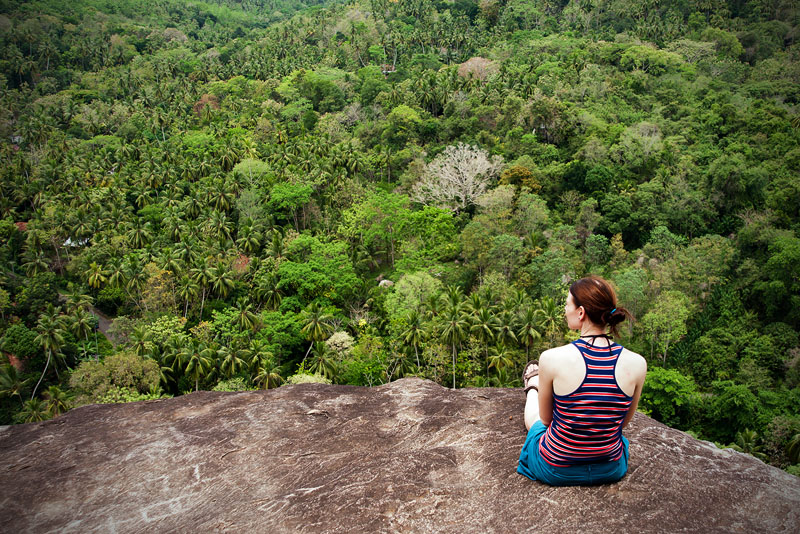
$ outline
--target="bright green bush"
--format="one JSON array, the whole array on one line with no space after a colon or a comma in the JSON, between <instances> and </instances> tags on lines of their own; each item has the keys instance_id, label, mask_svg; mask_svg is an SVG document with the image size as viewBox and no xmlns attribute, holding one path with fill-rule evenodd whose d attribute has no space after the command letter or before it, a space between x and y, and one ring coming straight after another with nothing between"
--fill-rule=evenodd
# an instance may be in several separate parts
<instances>
[{"instance_id":1,"label":"bright green bush","mask_svg":"<svg viewBox=\"0 0 800 534\"><path fill-rule=\"evenodd\" d=\"M328 379L319 374L299 373L289 377L286 381L285 384L289 385L298 384L312 383L327 384L333 383Z\"/></svg>"},{"instance_id":2,"label":"bright green bush","mask_svg":"<svg viewBox=\"0 0 800 534\"><path fill-rule=\"evenodd\" d=\"M95 402L104 397L114 388L122 389L137 393L144 394L157 390L160 380L160 371L158 363L153 360L139 356L131 352L121 352L108 357L103 361L82 361L70 377L70 386L78 392L78 404L89 402Z\"/></svg>"},{"instance_id":3,"label":"bright green bush","mask_svg":"<svg viewBox=\"0 0 800 534\"><path fill-rule=\"evenodd\" d=\"M699 400L696 385L692 379L676 370L659 367L650 367L642 391L640 402L640 407L656 419L666 424L684 426L690 423L692 408L696 407Z\"/></svg>"},{"instance_id":4,"label":"bright green bush","mask_svg":"<svg viewBox=\"0 0 800 534\"><path fill-rule=\"evenodd\" d=\"M105 394L97 398L96 402L100 404L115 403L124 403L158 399L163 397L160 392L142 393L126 388L122 388L115 386L113 386L107 390Z\"/></svg>"},{"instance_id":5,"label":"bright green bush","mask_svg":"<svg viewBox=\"0 0 800 534\"><path fill-rule=\"evenodd\" d=\"M9 327L0 341L0 346L3 350L12 354L23 360L28 358L37 352L39 347L36 341L36 333L22 324L16 324Z\"/></svg>"},{"instance_id":6,"label":"bright green bush","mask_svg":"<svg viewBox=\"0 0 800 534\"><path fill-rule=\"evenodd\" d=\"M212 391L234 392L255 390L256 388L246 383L244 379L240 377L236 377L231 379L222 381L212 388Z\"/></svg>"}]
</instances>

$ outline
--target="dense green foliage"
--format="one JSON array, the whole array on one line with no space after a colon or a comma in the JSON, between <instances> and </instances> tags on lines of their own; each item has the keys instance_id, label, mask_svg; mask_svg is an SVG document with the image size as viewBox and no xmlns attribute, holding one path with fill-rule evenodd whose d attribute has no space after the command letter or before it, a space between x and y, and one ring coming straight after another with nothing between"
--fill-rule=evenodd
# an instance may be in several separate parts
<instances>
[{"instance_id":1,"label":"dense green foliage","mask_svg":"<svg viewBox=\"0 0 800 534\"><path fill-rule=\"evenodd\" d=\"M800 17L792 2L726 1L373 0L321 5L288 1L38 1L23 3L0 1L0 336L3 352L20 365L0 368L1 422L43 420L81 402L119 402L214 388L235 391L311 380L374 386L411 373L454 386L518 386L520 369L530 355L566 340L562 304L570 281L591 272L608 277L638 320L621 342L648 357L650 368L641 407L656 418L787 467L798 462L800 426L800 132L800 50L794 42ZM108 337L97 333L97 308L114 318Z\"/></svg>"}]
</instances>

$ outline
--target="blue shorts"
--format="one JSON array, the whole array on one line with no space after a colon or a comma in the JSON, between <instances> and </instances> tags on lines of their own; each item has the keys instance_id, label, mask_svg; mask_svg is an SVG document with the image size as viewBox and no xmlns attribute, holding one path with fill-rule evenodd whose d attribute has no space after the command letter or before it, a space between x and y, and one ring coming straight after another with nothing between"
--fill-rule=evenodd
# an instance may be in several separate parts
<instances>
[{"instance_id":1,"label":"blue shorts","mask_svg":"<svg viewBox=\"0 0 800 534\"><path fill-rule=\"evenodd\" d=\"M616 461L563 467L552 466L541 457L539 449L539 443L547 428L541 421L537 421L529 430L520 455L517 472L529 478L554 486L592 485L615 482L621 479L627 472L629 453L629 441L622 436L624 450L620 459Z\"/></svg>"}]
</instances>

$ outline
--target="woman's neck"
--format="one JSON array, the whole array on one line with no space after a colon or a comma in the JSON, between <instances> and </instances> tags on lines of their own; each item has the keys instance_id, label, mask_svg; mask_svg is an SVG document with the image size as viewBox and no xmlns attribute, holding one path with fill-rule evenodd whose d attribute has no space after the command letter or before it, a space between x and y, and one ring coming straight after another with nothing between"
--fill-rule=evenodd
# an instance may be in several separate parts
<instances>
[{"instance_id":1,"label":"woman's neck","mask_svg":"<svg viewBox=\"0 0 800 534\"><path fill-rule=\"evenodd\" d=\"M606 334L605 330L595 325L589 325L583 326L580 330L580 337L592 337L605 336Z\"/></svg>"}]
</instances>

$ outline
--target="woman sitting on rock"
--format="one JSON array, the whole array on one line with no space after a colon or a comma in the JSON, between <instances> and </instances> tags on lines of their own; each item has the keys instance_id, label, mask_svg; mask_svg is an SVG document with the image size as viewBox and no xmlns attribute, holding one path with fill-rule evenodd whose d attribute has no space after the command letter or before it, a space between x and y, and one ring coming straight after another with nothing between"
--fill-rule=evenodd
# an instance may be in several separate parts
<instances>
[{"instance_id":1,"label":"woman sitting on rock","mask_svg":"<svg viewBox=\"0 0 800 534\"><path fill-rule=\"evenodd\" d=\"M520 455L517 471L531 479L558 486L599 484L617 481L625 475L628 466L629 444L621 432L634 416L642 390L647 366L643 357L613 342L607 331L616 336L618 324L632 315L617 304L615 292L608 282L598 277L587 277L574 282L568 291L565 312L568 328L580 331L580 337L572 343L543 352L538 362L532 361L527 364L522 377L526 399L524 418L528 433Z\"/></svg>"}]
</instances>

